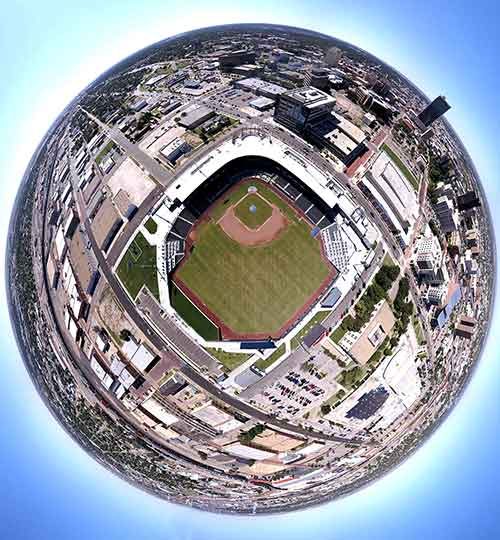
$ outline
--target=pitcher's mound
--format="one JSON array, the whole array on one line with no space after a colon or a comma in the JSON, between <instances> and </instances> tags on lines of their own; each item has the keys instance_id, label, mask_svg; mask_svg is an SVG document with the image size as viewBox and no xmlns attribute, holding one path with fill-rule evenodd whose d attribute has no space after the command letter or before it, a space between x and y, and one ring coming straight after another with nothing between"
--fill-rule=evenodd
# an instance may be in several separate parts
<instances>
[{"instance_id":1,"label":"pitcher's mound","mask_svg":"<svg viewBox=\"0 0 500 540\"><path fill-rule=\"evenodd\" d=\"M224 232L231 238L241 244L247 246L256 246L265 244L275 240L288 224L286 218L276 206L272 205L272 212L269 218L257 229L252 229L246 226L235 214L233 206L228 209L218 223Z\"/></svg>"}]
</instances>

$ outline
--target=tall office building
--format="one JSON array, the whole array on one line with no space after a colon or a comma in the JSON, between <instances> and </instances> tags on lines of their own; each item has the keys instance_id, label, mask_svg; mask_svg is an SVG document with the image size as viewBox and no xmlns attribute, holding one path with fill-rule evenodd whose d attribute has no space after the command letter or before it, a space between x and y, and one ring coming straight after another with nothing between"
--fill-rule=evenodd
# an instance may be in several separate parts
<instances>
[{"instance_id":1,"label":"tall office building","mask_svg":"<svg viewBox=\"0 0 500 540\"><path fill-rule=\"evenodd\" d=\"M335 104L335 98L330 95L315 88L310 87L306 87L288 91L279 95L275 108L274 117L275 120L291 130L301 133L307 128L320 121L329 118Z\"/></svg>"},{"instance_id":2,"label":"tall office building","mask_svg":"<svg viewBox=\"0 0 500 540\"><path fill-rule=\"evenodd\" d=\"M423 276L427 275L434 276L441 265L443 257L441 247L436 236L433 235L429 237L423 237L419 239L415 260L415 261L419 275Z\"/></svg>"},{"instance_id":3,"label":"tall office building","mask_svg":"<svg viewBox=\"0 0 500 540\"><path fill-rule=\"evenodd\" d=\"M454 206L453 200L446 195L441 195L438 199L434 207L441 229L443 233L450 233L458 229L459 222L458 218L458 214Z\"/></svg>"},{"instance_id":4,"label":"tall office building","mask_svg":"<svg viewBox=\"0 0 500 540\"><path fill-rule=\"evenodd\" d=\"M444 96L438 96L424 109L418 114L418 118L422 123L426 127L430 126L432 123L450 109L450 106L447 102Z\"/></svg>"},{"instance_id":5,"label":"tall office building","mask_svg":"<svg viewBox=\"0 0 500 540\"><path fill-rule=\"evenodd\" d=\"M341 116L332 111L337 99L321 90L311 87L304 87L287 91L278 96L274 113L274 120L291 130L301 134L304 138L308 139L321 147L326 147L347 166L366 150L364 143L367 135L359 128Z\"/></svg>"},{"instance_id":6,"label":"tall office building","mask_svg":"<svg viewBox=\"0 0 500 540\"><path fill-rule=\"evenodd\" d=\"M237 66L245 64L254 64L255 60L255 51L253 50L244 49L244 50L233 51L223 54L218 58L221 71L228 71Z\"/></svg>"},{"instance_id":7,"label":"tall office building","mask_svg":"<svg viewBox=\"0 0 500 540\"><path fill-rule=\"evenodd\" d=\"M329 72L327 69L319 67L313 67L310 72L306 74L305 81L306 84L314 87L321 90L327 91L330 87Z\"/></svg>"},{"instance_id":8,"label":"tall office building","mask_svg":"<svg viewBox=\"0 0 500 540\"><path fill-rule=\"evenodd\" d=\"M457 200L457 204L459 211L471 210L481 205L481 201L474 190L472 190L462 195L458 196Z\"/></svg>"},{"instance_id":9,"label":"tall office building","mask_svg":"<svg viewBox=\"0 0 500 540\"><path fill-rule=\"evenodd\" d=\"M333 67L337 67L342 54L341 50L336 47L330 47L332 48L328 49L325 55L324 61L328 66Z\"/></svg>"}]
</instances>

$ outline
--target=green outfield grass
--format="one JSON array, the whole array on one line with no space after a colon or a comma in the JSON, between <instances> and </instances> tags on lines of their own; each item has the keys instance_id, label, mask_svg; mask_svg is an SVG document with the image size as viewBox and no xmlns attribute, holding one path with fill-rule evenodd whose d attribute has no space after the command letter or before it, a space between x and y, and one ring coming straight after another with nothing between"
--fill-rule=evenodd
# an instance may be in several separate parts
<instances>
[{"instance_id":1,"label":"green outfield grass","mask_svg":"<svg viewBox=\"0 0 500 540\"><path fill-rule=\"evenodd\" d=\"M113 141L109 141L97 155L96 154L95 160L97 164L100 164L104 159L109 152L116 146L114 142Z\"/></svg>"},{"instance_id":2,"label":"green outfield grass","mask_svg":"<svg viewBox=\"0 0 500 540\"><path fill-rule=\"evenodd\" d=\"M146 285L152 294L159 300L158 282L156 260L156 247L150 245L142 234L138 233L123 256L117 269L117 273L122 283L132 297L135 298L143 285Z\"/></svg>"},{"instance_id":3,"label":"green outfield grass","mask_svg":"<svg viewBox=\"0 0 500 540\"><path fill-rule=\"evenodd\" d=\"M272 207L260 196L256 194L249 194L235 207L235 214L238 218L241 221L248 227L252 229L257 229L268 220L272 213ZM250 209L252 206L256 208L253 213Z\"/></svg>"},{"instance_id":4,"label":"green outfield grass","mask_svg":"<svg viewBox=\"0 0 500 540\"><path fill-rule=\"evenodd\" d=\"M259 191L268 201L282 209L289 219L289 225L275 241L263 246L245 247L230 239L214 221L201 224L197 231L198 239L187 261L178 269L177 276L226 324L237 333L256 333L275 334L283 325L313 294L328 275L330 269L321 254L319 241L311 237L309 225L298 219L291 208L271 190L259 185ZM237 202L245 193L250 182L240 186L230 194ZM222 215L227 207L227 197L223 197L221 203L211 212L212 216Z\"/></svg>"},{"instance_id":5,"label":"green outfield grass","mask_svg":"<svg viewBox=\"0 0 500 540\"><path fill-rule=\"evenodd\" d=\"M170 300L173 307L189 326L190 326L201 336L208 341L218 341L219 337L219 329L191 302L175 284L171 283L170 290Z\"/></svg>"}]
</instances>

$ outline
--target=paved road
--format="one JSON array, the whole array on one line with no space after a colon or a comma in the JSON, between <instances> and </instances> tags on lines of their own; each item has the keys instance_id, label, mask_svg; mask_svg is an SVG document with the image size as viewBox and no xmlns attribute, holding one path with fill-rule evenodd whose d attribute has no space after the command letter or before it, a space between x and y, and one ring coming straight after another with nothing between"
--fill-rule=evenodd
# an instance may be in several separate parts
<instances>
[{"instance_id":1,"label":"paved road","mask_svg":"<svg viewBox=\"0 0 500 540\"><path fill-rule=\"evenodd\" d=\"M389 229L386 223L370 202L356 185L352 183L349 177L343 173L335 172L331 170L331 166L324 157L316 153L313 160L316 166L325 174L334 175L336 179L350 194L355 201L365 212L375 224L381 233L387 245L390 254L395 260L405 264L404 255L400 246L395 242L393 233ZM310 150L308 145L299 139L294 137L288 133L269 125L267 128L268 132L272 133L285 142L291 147L302 153L309 153L310 160ZM427 351L430 359L434 363L435 354L431 338L431 333L427 319L423 317L419 317L423 328ZM417 307L422 305L418 287L413 275L409 271L410 291L413 302Z\"/></svg>"},{"instance_id":2,"label":"paved road","mask_svg":"<svg viewBox=\"0 0 500 540\"><path fill-rule=\"evenodd\" d=\"M363 444L368 445L372 443L360 439L329 435L309 430L276 418L261 411L229 395L215 387L202 376L188 365L184 365L181 370L184 375L198 386L202 387L208 393L220 400L232 406L242 412L264 423L274 426L278 429L287 431L292 433L327 442L349 443L357 446Z\"/></svg>"},{"instance_id":3,"label":"paved road","mask_svg":"<svg viewBox=\"0 0 500 540\"><path fill-rule=\"evenodd\" d=\"M113 243L108 253L107 258L108 264L113 267L116 263L132 236L145 218L151 211L164 195L164 189L156 186L148 195L141 204L133 216L131 220L126 223Z\"/></svg>"},{"instance_id":4,"label":"paved road","mask_svg":"<svg viewBox=\"0 0 500 540\"><path fill-rule=\"evenodd\" d=\"M87 111L82 109L102 130L107 136L122 148L128 156L132 158L146 170L152 176L153 180L159 185L163 186L167 186L171 183L172 173L164 166L158 162L148 154L141 149L138 145L133 143L116 127L109 126Z\"/></svg>"},{"instance_id":5,"label":"paved road","mask_svg":"<svg viewBox=\"0 0 500 540\"><path fill-rule=\"evenodd\" d=\"M309 431L299 426L280 420L220 390L215 384L199 373L198 369L215 372L219 369L218 364L208 353L186 334L182 331L177 322L167 317L161 317L161 307L150 294L141 292L138 298L140 302L139 310L143 311L154 320L172 348L184 361L181 370L187 379L204 389L207 393L255 419L275 426L280 429L321 440L333 442L348 442L354 444L360 444L361 440Z\"/></svg>"},{"instance_id":6,"label":"paved road","mask_svg":"<svg viewBox=\"0 0 500 540\"><path fill-rule=\"evenodd\" d=\"M123 405L115 396L104 389L91 369L88 360L80 349L71 338L67 340L67 331L63 331L64 321L60 320L54 307L45 265L41 268L47 294L48 307L53 315L53 322L52 331L60 336L61 341L65 344L68 350L68 354L77 360L78 366L87 381L92 381L92 385L96 394L100 396L102 406L107 410L117 414L138 431L142 433L143 437L158 449L166 449L170 456L193 463L203 468L208 468L206 463L201 462L194 451L191 456L182 454L165 441L163 437L144 427L142 423L127 415L125 416L123 410ZM48 198L55 160L51 164L47 178L43 216L41 224L44 256L45 261L48 247L45 241L46 233ZM71 173L71 179L74 189L78 183L73 166ZM83 202L80 191L79 205ZM55 153L57 155L57 146Z\"/></svg>"}]
</instances>

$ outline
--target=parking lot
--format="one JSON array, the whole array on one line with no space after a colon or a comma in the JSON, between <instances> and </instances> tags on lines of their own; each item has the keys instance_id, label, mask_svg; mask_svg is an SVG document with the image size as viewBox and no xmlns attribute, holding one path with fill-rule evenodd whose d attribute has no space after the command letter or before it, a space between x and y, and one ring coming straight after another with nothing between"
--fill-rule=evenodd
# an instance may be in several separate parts
<instances>
[{"instance_id":1,"label":"parking lot","mask_svg":"<svg viewBox=\"0 0 500 540\"><path fill-rule=\"evenodd\" d=\"M304 363L285 374L261 394L253 398L259 406L284 418L300 417L316 408L342 388L335 380L341 369L335 361L320 346Z\"/></svg>"},{"instance_id":2,"label":"parking lot","mask_svg":"<svg viewBox=\"0 0 500 540\"><path fill-rule=\"evenodd\" d=\"M254 93L231 87L220 92L212 95L205 100L207 104L220 112L228 114L241 120L250 120L256 116L263 117L263 116L272 114L272 110L261 113L249 105L251 101L255 100L257 96Z\"/></svg>"}]
</instances>

